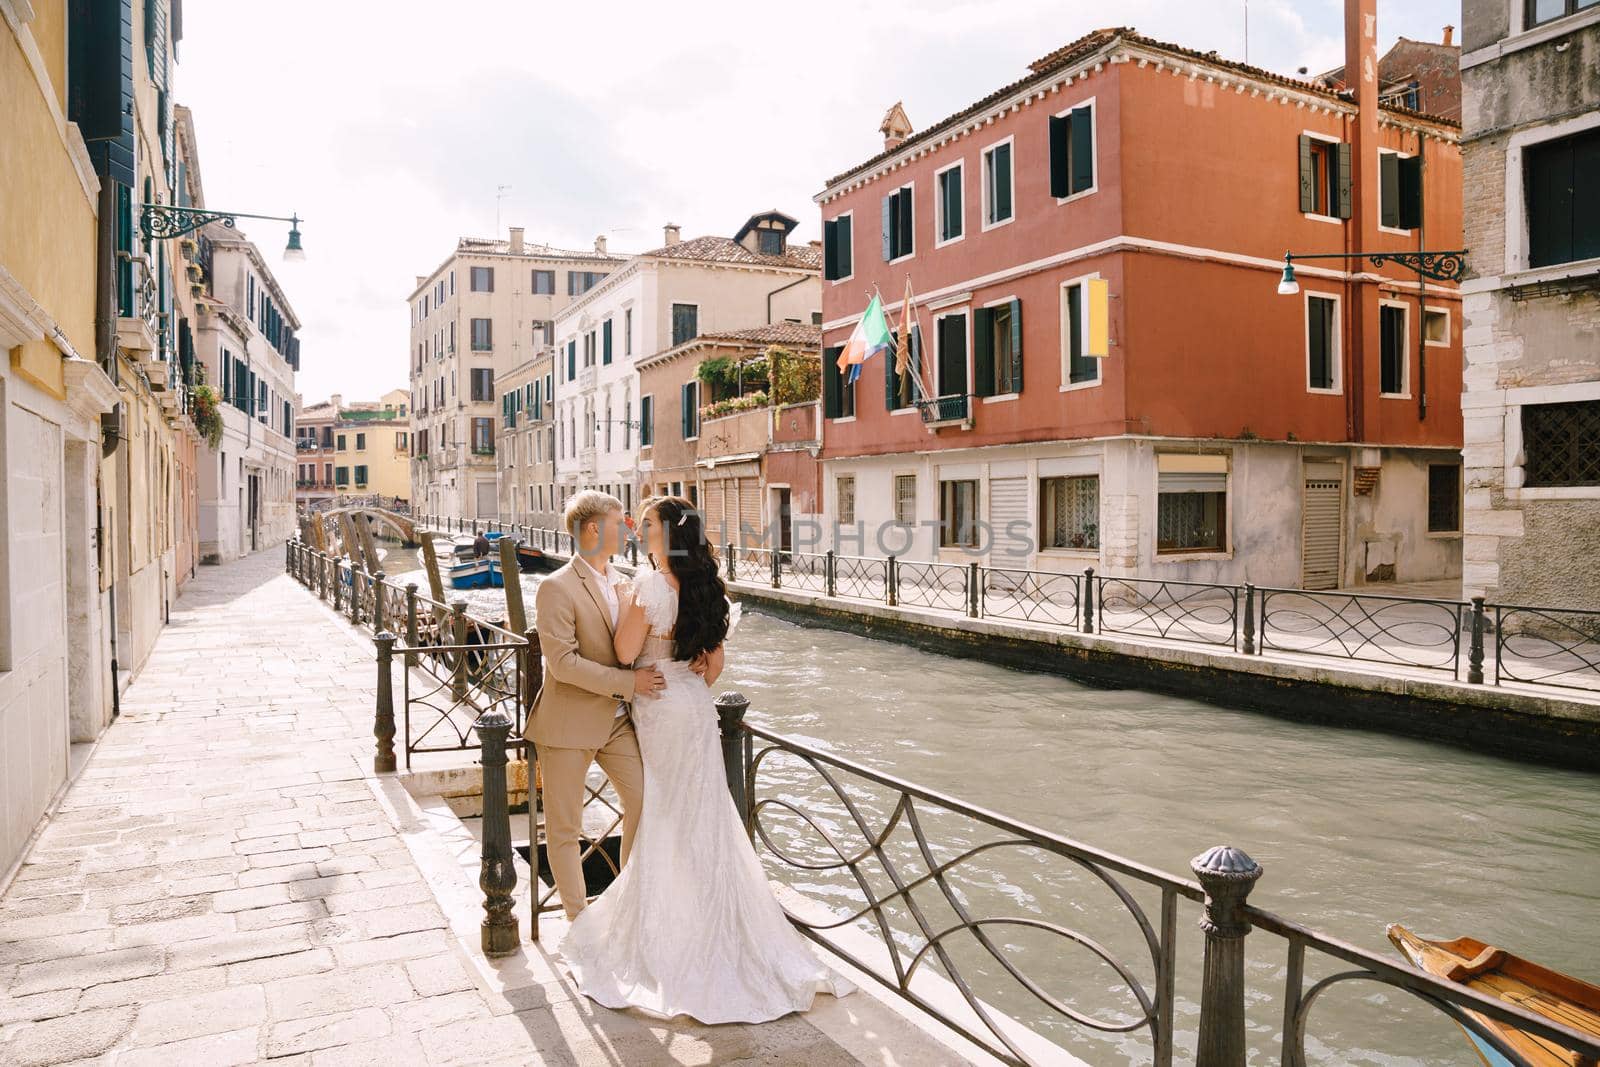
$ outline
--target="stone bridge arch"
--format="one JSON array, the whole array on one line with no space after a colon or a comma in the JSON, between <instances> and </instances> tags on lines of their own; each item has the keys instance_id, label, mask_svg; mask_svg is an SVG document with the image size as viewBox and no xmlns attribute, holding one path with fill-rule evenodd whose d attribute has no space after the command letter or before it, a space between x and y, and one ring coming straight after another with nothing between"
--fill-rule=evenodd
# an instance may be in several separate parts
<instances>
[{"instance_id":1,"label":"stone bridge arch","mask_svg":"<svg viewBox=\"0 0 1600 1067\"><path fill-rule=\"evenodd\" d=\"M318 513L316 520L325 523L336 523L342 515L365 515L369 522L384 526L398 536L406 547L415 547L418 543L415 526L412 520L389 510L370 506L361 506L357 505L331 509Z\"/></svg>"}]
</instances>

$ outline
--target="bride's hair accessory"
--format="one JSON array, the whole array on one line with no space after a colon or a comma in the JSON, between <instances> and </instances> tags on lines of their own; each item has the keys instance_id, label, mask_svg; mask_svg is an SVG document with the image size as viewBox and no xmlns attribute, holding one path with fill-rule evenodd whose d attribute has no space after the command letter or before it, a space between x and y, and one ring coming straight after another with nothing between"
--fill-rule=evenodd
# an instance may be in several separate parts
<instances>
[{"instance_id":1,"label":"bride's hair accessory","mask_svg":"<svg viewBox=\"0 0 1600 1067\"><path fill-rule=\"evenodd\" d=\"M686 523L690 513L686 510L681 513L676 525L680 527Z\"/></svg>"}]
</instances>

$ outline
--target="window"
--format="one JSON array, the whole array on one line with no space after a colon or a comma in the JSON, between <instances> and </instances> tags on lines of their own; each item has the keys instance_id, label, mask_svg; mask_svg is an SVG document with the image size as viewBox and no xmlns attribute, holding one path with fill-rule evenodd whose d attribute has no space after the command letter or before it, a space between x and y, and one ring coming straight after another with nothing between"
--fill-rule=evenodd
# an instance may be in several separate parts
<instances>
[{"instance_id":1,"label":"window","mask_svg":"<svg viewBox=\"0 0 1600 1067\"><path fill-rule=\"evenodd\" d=\"M1423 332L1425 345L1434 346L1449 346L1451 336L1449 312L1445 309L1429 308L1423 311Z\"/></svg>"},{"instance_id":2,"label":"window","mask_svg":"<svg viewBox=\"0 0 1600 1067\"><path fill-rule=\"evenodd\" d=\"M367 482L367 473L368 469L366 465L356 465L354 469L355 471L355 483L358 488L366 487Z\"/></svg>"},{"instance_id":3,"label":"window","mask_svg":"<svg viewBox=\"0 0 1600 1067\"><path fill-rule=\"evenodd\" d=\"M571 339L567 345L566 380L571 381L575 379L576 375L576 339Z\"/></svg>"},{"instance_id":4,"label":"window","mask_svg":"<svg viewBox=\"0 0 1600 1067\"><path fill-rule=\"evenodd\" d=\"M607 318L602 325L602 363L609 366L612 362L613 346L612 342L613 332L613 322L611 318Z\"/></svg>"},{"instance_id":5,"label":"window","mask_svg":"<svg viewBox=\"0 0 1600 1067\"><path fill-rule=\"evenodd\" d=\"M1529 265L1535 267L1600 257L1600 126L1577 134L1528 147L1524 152L1526 209L1529 246Z\"/></svg>"},{"instance_id":6,"label":"window","mask_svg":"<svg viewBox=\"0 0 1600 1067\"><path fill-rule=\"evenodd\" d=\"M1303 133L1299 138L1299 206L1302 213L1348 220L1351 213L1351 145L1323 139Z\"/></svg>"},{"instance_id":7,"label":"window","mask_svg":"<svg viewBox=\"0 0 1600 1067\"><path fill-rule=\"evenodd\" d=\"M323 480L324 484L331 484L334 478L334 465L326 463L323 466Z\"/></svg>"},{"instance_id":8,"label":"window","mask_svg":"<svg viewBox=\"0 0 1600 1067\"><path fill-rule=\"evenodd\" d=\"M855 413L855 385L847 380L846 374L839 369L837 362L844 346L833 346L823 350L822 367L823 413L825 418L839 419L853 417Z\"/></svg>"},{"instance_id":9,"label":"window","mask_svg":"<svg viewBox=\"0 0 1600 1067\"><path fill-rule=\"evenodd\" d=\"M1525 21L1525 28L1530 28L1548 21L1574 14L1581 10L1595 6L1600 0L1526 0Z\"/></svg>"},{"instance_id":10,"label":"window","mask_svg":"<svg viewBox=\"0 0 1600 1067\"><path fill-rule=\"evenodd\" d=\"M1380 394L1395 396L1406 396L1408 387L1408 365L1407 306L1385 303L1380 306Z\"/></svg>"},{"instance_id":11,"label":"window","mask_svg":"<svg viewBox=\"0 0 1600 1067\"><path fill-rule=\"evenodd\" d=\"M470 290L474 292L494 292L494 269L490 267L475 267L470 268Z\"/></svg>"},{"instance_id":12,"label":"window","mask_svg":"<svg viewBox=\"0 0 1600 1067\"><path fill-rule=\"evenodd\" d=\"M1200 552L1223 552L1227 550L1228 457L1224 455L1166 454L1157 456L1158 472L1157 554Z\"/></svg>"},{"instance_id":13,"label":"window","mask_svg":"<svg viewBox=\"0 0 1600 1067\"><path fill-rule=\"evenodd\" d=\"M1063 384L1069 386L1097 382L1100 377L1100 361L1085 354L1085 319L1086 311L1085 286L1080 282L1063 285L1061 304L1061 324Z\"/></svg>"},{"instance_id":14,"label":"window","mask_svg":"<svg viewBox=\"0 0 1600 1067\"><path fill-rule=\"evenodd\" d=\"M974 363L975 393L980 396L996 396L1019 393L1022 387L1022 345L1020 300L1012 299L1006 303L974 310Z\"/></svg>"},{"instance_id":15,"label":"window","mask_svg":"<svg viewBox=\"0 0 1600 1067\"><path fill-rule=\"evenodd\" d=\"M1521 410L1524 462L1524 485L1531 487L1568 486L1600 486L1600 400L1524 406Z\"/></svg>"},{"instance_id":16,"label":"window","mask_svg":"<svg viewBox=\"0 0 1600 1067\"><path fill-rule=\"evenodd\" d=\"M456 350L456 324L454 320L449 323L448 344L448 351L452 353Z\"/></svg>"},{"instance_id":17,"label":"window","mask_svg":"<svg viewBox=\"0 0 1600 1067\"><path fill-rule=\"evenodd\" d=\"M471 346L473 351L492 351L492 320L487 318L472 318L471 323Z\"/></svg>"},{"instance_id":18,"label":"window","mask_svg":"<svg viewBox=\"0 0 1600 1067\"><path fill-rule=\"evenodd\" d=\"M1307 389L1314 391L1338 392L1340 388L1340 353L1339 304L1338 297L1307 292L1306 297L1307 361Z\"/></svg>"},{"instance_id":19,"label":"window","mask_svg":"<svg viewBox=\"0 0 1600 1067\"><path fill-rule=\"evenodd\" d=\"M581 295L586 292L607 275L603 272L571 271L568 275L568 296L574 296Z\"/></svg>"},{"instance_id":20,"label":"window","mask_svg":"<svg viewBox=\"0 0 1600 1067\"><path fill-rule=\"evenodd\" d=\"M697 305L673 303L671 311L672 320L672 346L680 345L698 335L697 317L698 311Z\"/></svg>"},{"instance_id":21,"label":"window","mask_svg":"<svg viewBox=\"0 0 1600 1067\"><path fill-rule=\"evenodd\" d=\"M935 177L936 193L936 226L938 234L937 246L957 240L963 236L964 210L963 187L963 165L958 163L938 172Z\"/></svg>"},{"instance_id":22,"label":"window","mask_svg":"<svg viewBox=\"0 0 1600 1067\"><path fill-rule=\"evenodd\" d=\"M824 277L828 280L842 280L853 276L853 250L852 239L853 213L847 213L824 222Z\"/></svg>"},{"instance_id":23,"label":"window","mask_svg":"<svg viewBox=\"0 0 1600 1067\"><path fill-rule=\"evenodd\" d=\"M1380 223L1383 227L1406 230L1414 229L1422 223L1421 156L1403 156L1395 152L1379 151L1380 175Z\"/></svg>"},{"instance_id":24,"label":"window","mask_svg":"<svg viewBox=\"0 0 1600 1067\"><path fill-rule=\"evenodd\" d=\"M349 476L349 468L345 466L339 466L335 468L335 485L340 486L348 486L350 481Z\"/></svg>"},{"instance_id":25,"label":"window","mask_svg":"<svg viewBox=\"0 0 1600 1067\"><path fill-rule=\"evenodd\" d=\"M760 254L771 256L784 256L784 234L781 230L769 229L757 230L757 249Z\"/></svg>"},{"instance_id":26,"label":"window","mask_svg":"<svg viewBox=\"0 0 1600 1067\"><path fill-rule=\"evenodd\" d=\"M699 437L699 383L695 379L682 384L680 388L682 435L685 441Z\"/></svg>"},{"instance_id":27,"label":"window","mask_svg":"<svg viewBox=\"0 0 1600 1067\"><path fill-rule=\"evenodd\" d=\"M988 228L1011 220L1013 215L1012 143L1009 139L983 152L983 199L984 227Z\"/></svg>"},{"instance_id":28,"label":"window","mask_svg":"<svg viewBox=\"0 0 1600 1067\"><path fill-rule=\"evenodd\" d=\"M1087 103L1049 118L1050 179L1052 195L1060 200L1095 189L1093 113L1092 104Z\"/></svg>"},{"instance_id":29,"label":"window","mask_svg":"<svg viewBox=\"0 0 1600 1067\"><path fill-rule=\"evenodd\" d=\"M345 434L337 434L337 451L345 451L347 446L346 443L347 439Z\"/></svg>"},{"instance_id":30,"label":"window","mask_svg":"<svg viewBox=\"0 0 1600 1067\"><path fill-rule=\"evenodd\" d=\"M1461 528L1461 468L1459 464L1429 464L1428 469L1428 533L1459 533Z\"/></svg>"},{"instance_id":31,"label":"window","mask_svg":"<svg viewBox=\"0 0 1600 1067\"><path fill-rule=\"evenodd\" d=\"M531 290L534 295L553 295L555 291L555 270L540 270L536 269L532 271Z\"/></svg>"},{"instance_id":32,"label":"window","mask_svg":"<svg viewBox=\"0 0 1600 1067\"><path fill-rule=\"evenodd\" d=\"M897 352L889 352L884 360L885 374L885 401L887 410L894 411L912 407L916 398L914 381L919 379L922 362L922 343L920 326L914 324L908 348L907 363L902 374L896 371Z\"/></svg>"},{"instance_id":33,"label":"window","mask_svg":"<svg viewBox=\"0 0 1600 1067\"><path fill-rule=\"evenodd\" d=\"M914 474L895 475L894 515L896 523L905 526L914 526L916 522L916 491L917 479Z\"/></svg>"},{"instance_id":34,"label":"window","mask_svg":"<svg viewBox=\"0 0 1600 1067\"><path fill-rule=\"evenodd\" d=\"M1099 478L1095 475L1083 476L1051 477L1040 479L1039 486L1041 549L1097 550L1099 546L1098 530L1099 516Z\"/></svg>"},{"instance_id":35,"label":"window","mask_svg":"<svg viewBox=\"0 0 1600 1067\"><path fill-rule=\"evenodd\" d=\"M474 402L492 402L494 398L494 371L490 368L472 368L470 372L470 399Z\"/></svg>"},{"instance_id":36,"label":"window","mask_svg":"<svg viewBox=\"0 0 1600 1067\"><path fill-rule=\"evenodd\" d=\"M531 343L535 349L554 345L554 325L552 320L534 320L531 325Z\"/></svg>"},{"instance_id":37,"label":"window","mask_svg":"<svg viewBox=\"0 0 1600 1067\"><path fill-rule=\"evenodd\" d=\"M356 451L364 451L366 446L364 433L356 433Z\"/></svg>"},{"instance_id":38,"label":"window","mask_svg":"<svg viewBox=\"0 0 1600 1067\"><path fill-rule=\"evenodd\" d=\"M940 546L945 547L975 547L978 543L978 484L976 480L941 481L940 518Z\"/></svg>"},{"instance_id":39,"label":"window","mask_svg":"<svg viewBox=\"0 0 1600 1067\"><path fill-rule=\"evenodd\" d=\"M855 481L853 476L839 476L836 481L836 488L838 523L845 525L852 525L856 522L855 513Z\"/></svg>"},{"instance_id":40,"label":"window","mask_svg":"<svg viewBox=\"0 0 1600 1067\"><path fill-rule=\"evenodd\" d=\"M653 395L645 395L640 398L640 426L639 439L641 448L653 445Z\"/></svg>"},{"instance_id":41,"label":"window","mask_svg":"<svg viewBox=\"0 0 1600 1067\"><path fill-rule=\"evenodd\" d=\"M936 387L939 397L954 396L965 397L968 391L967 374L967 315L962 312L935 317L936 356Z\"/></svg>"},{"instance_id":42,"label":"window","mask_svg":"<svg viewBox=\"0 0 1600 1067\"><path fill-rule=\"evenodd\" d=\"M912 255L914 251L913 230L913 185L907 185L885 196L882 201L882 240L884 260L890 262Z\"/></svg>"},{"instance_id":43,"label":"window","mask_svg":"<svg viewBox=\"0 0 1600 1067\"><path fill-rule=\"evenodd\" d=\"M408 448L408 432L396 432L395 447L397 451L406 451Z\"/></svg>"},{"instance_id":44,"label":"window","mask_svg":"<svg viewBox=\"0 0 1600 1067\"><path fill-rule=\"evenodd\" d=\"M583 366L588 367L594 366L596 359L596 340L594 331L589 331L584 335Z\"/></svg>"},{"instance_id":45,"label":"window","mask_svg":"<svg viewBox=\"0 0 1600 1067\"><path fill-rule=\"evenodd\" d=\"M492 455L494 451L494 418L476 417L471 420L471 446L474 454L485 455Z\"/></svg>"},{"instance_id":46,"label":"window","mask_svg":"<svg viewBox=\"0 0 1600 1067\"><path fill-rule=\"evenodd\" d=\"M624 310L624 356L632 355L633 347L632 343L633 335L633 315L631 307Z\"/></svg>"}]
</instances>

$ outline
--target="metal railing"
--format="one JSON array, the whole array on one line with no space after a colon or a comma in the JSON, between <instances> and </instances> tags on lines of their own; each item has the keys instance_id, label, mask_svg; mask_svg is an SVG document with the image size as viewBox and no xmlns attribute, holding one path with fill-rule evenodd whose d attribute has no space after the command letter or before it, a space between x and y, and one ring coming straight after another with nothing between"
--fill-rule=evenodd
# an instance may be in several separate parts
<instances>
[{"instance_id":1,"label":"metal railing","mask_svg":"<svg viewBox=\"0 0 1600 1067\"><path fill-rule=\"evenodd\" d=\"M1459 679L1464 608L1469 606L1460 602L1366 594L1321 593L1264 587L1259 589L1259 651L1278 651L1446 671Z\"/></svg>"},{"instance_id":2,"label":"metal railing","mask_svg":"<svg viewBox=\"0 0 1600 1067\"><path fill-rule=\"evenodd\" d=\"M1236 647L1239 627L1239 588L1234 586L1161 579L1100 577L1094 579L1099 631L1103 633L1119 633Z\"/></svg>"},{"instance_id":3,"label":"metal railing","mask_svg":"<svg viewBox=\"0 0 1600 1067\"><path fill-rule=\"evenodd\" d=\"M1544 608L1509 605L1494 605L1495 683L1506 680L1568 688L1593 688L1593 676L1600 675L1600 611Z\"/></svg>"}]
</instances>

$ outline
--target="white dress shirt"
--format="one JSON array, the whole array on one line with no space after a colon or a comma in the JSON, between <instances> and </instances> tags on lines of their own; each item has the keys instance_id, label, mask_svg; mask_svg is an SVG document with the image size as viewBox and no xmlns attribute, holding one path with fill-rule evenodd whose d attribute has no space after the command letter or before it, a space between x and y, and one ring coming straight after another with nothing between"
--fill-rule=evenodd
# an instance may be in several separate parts
<instances>
[{"instance_id":1,"label":"white dress shirt","mask_svg":"<svg viewBox=\"0 0 1600 1067\"><path fill-rule=\"evenodd\" d=\"M599 572L580 555L574 555L573 560L574 564L583 567L599 586L609 611L613 631L618 623L620 607L619 598L616 589L616 584L620 579L620 575L608 566L604 573ZM614 717L620 717L628 712L627 703L619 703Z\"/></svg>"}]
</instances>

